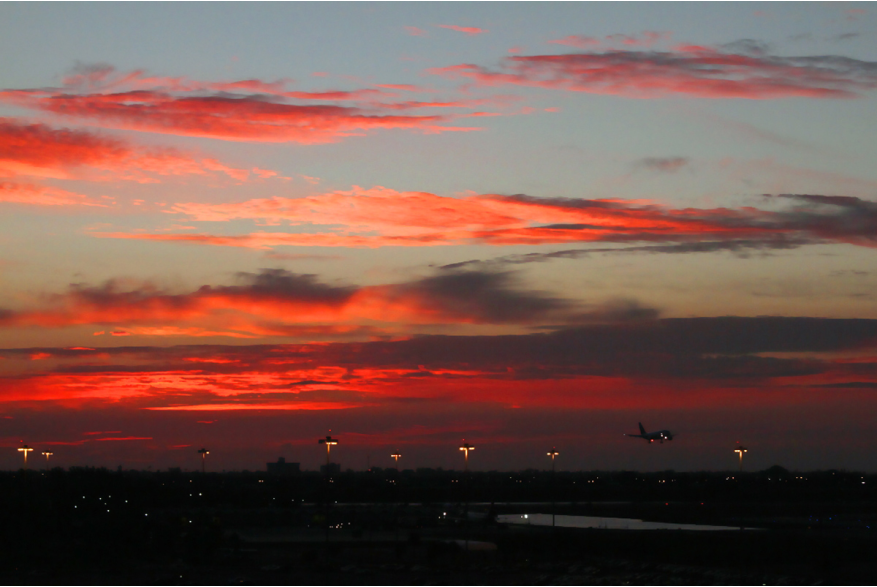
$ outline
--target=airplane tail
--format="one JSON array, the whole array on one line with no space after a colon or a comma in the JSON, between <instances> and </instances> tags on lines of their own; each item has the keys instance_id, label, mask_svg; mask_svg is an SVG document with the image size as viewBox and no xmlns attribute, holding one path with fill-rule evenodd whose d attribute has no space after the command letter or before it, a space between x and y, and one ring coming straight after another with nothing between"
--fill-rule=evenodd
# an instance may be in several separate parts
<instances>
[{"instance_id":1,"label":"airplane tail","mask_svg":"<svg viewBox=\"0 0 877 587\"><path fill-rule=\"evenodd\" d=\"M642 435L646 435L646 432L642 424L640 422L639 425L639 429Z\"/></svg>"}]
</instances>

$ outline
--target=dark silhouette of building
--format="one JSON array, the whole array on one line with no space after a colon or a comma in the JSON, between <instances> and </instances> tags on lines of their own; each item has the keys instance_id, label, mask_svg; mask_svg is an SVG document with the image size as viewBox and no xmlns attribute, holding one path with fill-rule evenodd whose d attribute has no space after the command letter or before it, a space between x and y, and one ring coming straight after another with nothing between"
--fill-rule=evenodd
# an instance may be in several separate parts
<instances>
[{"instance_id":1,"label":"dark silhouette of building","mask_svg":"<svg viewBox=\"0 0 877 587\"><path fill-rule=\"evenodd\" d=\"M292 475L296 475L300 473L300 463L294 462L287 463L284 457L279 457L277 462L272 463L272 462L267 463L267 472L272 475L288 476Z\"/></svg>"}]
</instances>

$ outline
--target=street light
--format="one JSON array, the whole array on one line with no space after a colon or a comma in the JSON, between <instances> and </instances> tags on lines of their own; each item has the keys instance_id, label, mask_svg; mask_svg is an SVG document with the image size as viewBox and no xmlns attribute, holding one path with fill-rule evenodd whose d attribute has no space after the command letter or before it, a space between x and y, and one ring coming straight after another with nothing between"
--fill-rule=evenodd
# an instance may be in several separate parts
<instances>
[{"instance_id":1,"label":"street light","mask_svg":"<svg viewBox=\"0 0 877 587\"><path fill-rule=\"evenodd\" d=\"M318 440L318 444L325 444L327 448L327 462L326 460L327 468L327 475L328 471L330 462L330 455L331 445L338 445L338 440L334 439L330 436L328 436Z\"/></svg>"},{"instance_id":2,"label":"street light","mask_svg":"<svg viewBox=\"0 0 877 587\"><path fill-rule=\"evenodd\" d=\"M556 515L555 492L555 476L555 459L560 453L553 447L547 454L547 456L550 456L552 461L552 487L551 491L552 503L552 527L556 526Z\"/></svg>"},{"instance_id":3,"label":"street light","mask_svg":"<svg viewBox=\"0 0 877 587\"><path fill-rule=\"evenodd\" d=\"M208 450L207 449L202 447L199 451L196 452L201 455L202 461L202 474L206 473L205 472L205 465L206 457L209 453L210 454Z\"/></svg>"},{"instance_id":4,"label":"street light","mask_svg":"<svg viewBox=\"0 0 877 587\"><path fill-rule=\"evenodd\" d=\"M23 452L24 460L24 469L26 472L27 468L27 456L28 452L30 452L34 450L34 449L25 444L21 448L17 448L19 452Z\"/></svg>"},{"instance_id":5,"label":"street light","mask_svg":"<svg viewBox=\"0 0 877 587\"><path fill-rule=\"evenodd\" d=\"M552 448L547 454L547 456L550 456L552 460L552 470L554 473L555 467L555 457L559 455L560 453L554 448Z\"/></svg>"},{"instance_id":6,"label":"street light","mask_svg":"<svg viewBox=\"0 0 877 587\"><path fill-rule=\"evenodd\" d=\"M42 451L44 452L40 453L46 457L46 469L47 471L49 467L48 465L49 461L49 457L53 455L53 452L47 451Z\"/></svg>"},{"instance_id":7,"label":"street light","mask_svg":"<svg viewBox=\"0 0 877 587\"><path fill-rule=\"evenodd\" d=\"M396 453L391 454L391 457L395 459L395 460L398 465L398 459L402 456L400 453L396 452Z\"/></svg>"},{"instance_id":8,"label":"street light","mask_svg":"<svg viewBox=\"0 0 877 587\"><path fill-rule=\"evenodd\" d=\"M468 471L468 455L470 451L475 450L475 447L468 444L468 443L464 442L459 448L460 451L464 451L465 461L465 471Z\"/></svg>"},{"instance_id":9,"label":"street light","mask_svg":"<svg viewBox=\"0 0 877 587\"><path fill-rule=\"evenodd\" d=\"M739 454L739 469L741 473L743 469L743 457L744 453L749 452L747 451L749 450L742 446L741 446L734 450L734 452Z\"/></svg>"}]
</instances>

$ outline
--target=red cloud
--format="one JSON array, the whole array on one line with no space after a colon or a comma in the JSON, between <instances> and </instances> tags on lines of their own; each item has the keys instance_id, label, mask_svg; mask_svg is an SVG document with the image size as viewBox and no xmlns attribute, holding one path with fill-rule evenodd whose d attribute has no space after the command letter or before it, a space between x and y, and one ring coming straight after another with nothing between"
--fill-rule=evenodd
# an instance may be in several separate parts
<instances>
[{"instance_id":1,"label":"red cloud","mask_svg":"<svg viewBox=\"0 0 877 587\"><path fill-rule=\"evenodd\" d=\"M877 87L877 76L873 62L834 56L787 57L740 54L704 47L690 46L667 52L647 51L623 51L587 52L559 55L517 56L505 58L497 72L471 63L433 69L428 72L451 78L466 78L484 86L518 85L637 98L654 98L671 95L682 95L711 98L773 99L795 97L820 98L849 98L858 96L857 92ZM574 38L567 37L566 45L575 42Z\"/></svg>"},{"instance_id":2,"label":"red cloud","mask_svg":"<svg viewBox=\"0 0 877 587\"><path fill-rule=\"evenodd\" d=\"M225 286L204 286L190 293L170 294L149 286L123 288L113 281L98 287L75 286L65 295L55 295L46 307L7 313L4 324L18 326L61 327L86 324L124 325L124 330L114 330L112 334L130 336L226 336L249 338L264 336L349 337L380 333L376 323L391 331L407 324L510 324L559 319L575 309L573 303L541 293L517 290L510 276L504 273L446 272L419 280L394 284L357 287L324 285L310 275L300 275L278 270L264 270L258 274L242 274L243 285ZM201 365L225 364L225 359L190 357L183 360ZM51 354L33 354L34 359L51 358ZM71 350L60 356L71 357Z\"/></svg>"},{"instance_id":3,"label":"red cloud","mask_svg":"<svg viewBox=\"0 0 877 587\"><path fill-rule=\"evenodd\" d=\"M157 407L147 407L146 410L171 411L218 411L241 410L282 410L286 411L295 410L324 410L347 409L364 407L364 404L332 402L283 402L262 401L255 403L247 403L243 402L229 403L185 404Z\"/></svg>"},{"instance_id":4,"label":"red cloud","mask_svg":"<svg viewBox=\"0 0 877 587\"><path fill-rule=\"evenodd\" d=\"M435 25L439 27L465 33L472 36L489 32L487 30L475 27L465 27L454 25Z\"/></svg>"},{"instance_id":5,"label":"red cloud","mask_svg":"<svg viewBox=\"0 0 877 587\"><path fill-rule=\"evenodd\" d=\"M755 318L726 317L659 320L583 327L550 333L513 336L423 337L405 341L315 345L136 347L106 349L109 359L99 364L82 355L65 372L52 365L20 377L5 377L0 404L50 402L76 406L91 402L122 403L127 406L161 410L315 410L394 405L398 400L489 403L518 406L602 409L736 405L744 392L748 402L785 403L806 392L842 393L867 399L877 384L874 374L877 321L763 317ZM63 353L64 349L0 350L7 359L25 359L32 352ZM225 360L192 364L184 360L193 356ZM806 354L806 358L777 358L775 354ZM105 440L124 440L144 437L110 437Z\"/></svg>"},{"instance_id":6,"label":"red cloud","mask_svg":"<svg viewBox=\"0 0 877 587\"><path fill-rule=\"evenodd\" d=\"M42 124L31 124L8 118L0 118L0 178L35 177L57 179L72 179L97 181L122 180L144 183L154 183L167 176L224 174L238 181L246 181L251 173L259 177L269 177L277 174L273 171L254 169L250 171L229 167L214 159L199 157L172 149L135 147L119 139L80 130L55 129ZM0 201L47 206L68 206L77 205L100 206L105 205L84 196L53 187L0 181Z\"/></svg>"},{"instance_id":7,"label":"red cloud","mask_svg":"<svg viewBox=\"0 0 877 587\"><path fill-rule=\"evenodd\" d=\"M287 81L267 82L248 80L233 82L201 82L184 78L149 77L140 71L121 73L107 67L89 69L67 78L63 88L0 91L0 100L23 107L35 109L112 128L186 136L204 137L231 141L325 143L377 129L413 129L431 133L480 130L473 127L456 127L446 125L452 118L445 116L415 115L402 116L384 113L377 105L367 108L322 104L298 104L291 101L360 101L388 95L384 90L368 89L349 91L314 92L290 91L285 88Z\"/></svg>"},{"instance_id":8,"label":"red cloud","mask_svg":"<svg viewBox=\"0 0 877 587\"><path fill-rule=\"evenodd\" d=\"M287 222L293 226L326 226L323 232L263 232L241 235L112 233L93 233L95 237L184 242L263 249L282 246L382 247L387 246L428 246L473 244L504 245L588 242L689 242L751 238L820 238L866 246L877 245L877 232L871 223L877 221L877 204L855 198L787 195L775 199L775 203L788 205L784 211L771 211L752 208L678 209L634 201L487 195L449 197L423 192L399 192L381 187L369 189L358 188L303 198L275 198L217 205L194 203L175 205L171 211L188 215L199 221L259 220L276 224Z\"/></svg>"}]
</instances>

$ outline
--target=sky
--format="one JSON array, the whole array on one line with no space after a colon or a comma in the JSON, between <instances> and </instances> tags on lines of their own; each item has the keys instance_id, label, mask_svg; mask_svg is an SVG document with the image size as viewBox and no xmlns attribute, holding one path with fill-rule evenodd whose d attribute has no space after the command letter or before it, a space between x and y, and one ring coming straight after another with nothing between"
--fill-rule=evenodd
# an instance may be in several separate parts
<instances>
[{"instance_id":1,"label":"sky","mask_svg":"<svg viewBox=\"0 0 877 587\"><path fill-rule=\"evenodd\" d=\"M326 456L316 439L330 434L340 440L331 455L343 468L390 467L398 450L400 467L462 468L461 442L474 444L472 470L548 469L553 446L561 469L724 470L737 467L736 446L747 446L746 468L877 470L872 423L877 409L877 45L877 4L871 3L65 3L0 3L0 307L0 468L19 468L22 443L53 453L51 465L198 470L203 446L212 470L260 470L280 456L314 470ZM626 437L640 423L678 435L662 445Z\"/></svg>"}]
</instances>

